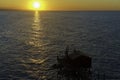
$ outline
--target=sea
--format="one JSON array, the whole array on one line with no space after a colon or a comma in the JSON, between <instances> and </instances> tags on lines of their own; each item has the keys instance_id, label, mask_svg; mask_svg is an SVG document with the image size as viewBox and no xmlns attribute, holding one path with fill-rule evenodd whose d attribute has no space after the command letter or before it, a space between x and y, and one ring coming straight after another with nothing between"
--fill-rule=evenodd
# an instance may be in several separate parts
<instances>
[{"instance_id":1,"label":"sea","mask_svg":"<svg viewBox=\"0 0 120 80\"><path fill-rule=\"evenodd\" d=\"M101 75L105 75L105 80L120 80L120 12L118 11L39 11L41 12L35 11L27 11L0 11L0 80L60 80L56 78L57 74L57 71L53 71L49 69L52 65L56 63L56 56L64 54L64 52L67 46L69 46L70 52L74 49L75 49L79 50L92 57L92 72L94 76L98 74L100 74L98 77L102 78L103 76Z\"/></svg>"}]
</instances>

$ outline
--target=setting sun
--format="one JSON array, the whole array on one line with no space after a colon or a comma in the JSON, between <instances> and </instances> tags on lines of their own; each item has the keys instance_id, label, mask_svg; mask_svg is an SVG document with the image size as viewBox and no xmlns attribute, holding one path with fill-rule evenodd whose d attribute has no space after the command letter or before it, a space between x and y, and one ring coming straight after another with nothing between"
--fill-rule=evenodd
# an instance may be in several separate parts
<instances>
[{"instance_id":1,"label":"setting sun","mask_svg":"<svg viewBox=\"0 0 120 80\"><path fill-rule=\"evenodd\" d=\"M41 6L42 5L38 2L35 2L34 1L33 6L35 9L39 9Z\"/></svg>"}]
</instances>

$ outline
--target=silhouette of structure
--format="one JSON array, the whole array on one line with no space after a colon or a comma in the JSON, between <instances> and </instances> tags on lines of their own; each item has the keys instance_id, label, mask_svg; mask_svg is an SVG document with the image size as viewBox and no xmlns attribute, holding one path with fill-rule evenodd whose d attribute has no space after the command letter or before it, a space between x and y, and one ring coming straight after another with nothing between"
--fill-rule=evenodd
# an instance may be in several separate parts
<instances>
[{"instance_id":1,"label":"silhouette of structure","mask_svg":"<svg viewBox=\"0 0 120 80\"><path fill-rule=\"evenodd\" d=\"M60 57L61 56L57 56L57 63L52 66L53 69L57 69L57 74L58 80L64 80L63 78L64 76L65 80L92 80L91 70L92 66L92 58L86 55L80 51L79 51L75 49L74 49L72 53L69 54L69 48L67 47L64 53L64 56Z\"/></svg>"}]
</instances>

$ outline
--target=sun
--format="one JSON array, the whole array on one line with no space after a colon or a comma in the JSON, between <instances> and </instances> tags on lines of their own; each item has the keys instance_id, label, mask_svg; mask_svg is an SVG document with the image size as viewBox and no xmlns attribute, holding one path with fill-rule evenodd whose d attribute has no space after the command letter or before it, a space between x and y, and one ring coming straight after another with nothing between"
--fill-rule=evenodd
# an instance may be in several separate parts
<instances>
[{"instance_id":1,"label":"sun","mask_svg":"<svg viewBox=\"0 0 120 80\"><path fill-rule=\"evenodd\" d=\"M33 8L38 9L42 6L41 5L39 2L33 2Z\"/></svg>"},{"instance_id":2,"label":"sun","mask_svg":"<svg viewBox=\"0 0 120 80\"><path fill-rule=\"evenodd\" d=\"M42 0L31 0L28 4L28 9L30 10L37 11L35 10L39 11L44 10L46 9L45 5L46 6L44 1Z\"/></svg>"}]
</instances>

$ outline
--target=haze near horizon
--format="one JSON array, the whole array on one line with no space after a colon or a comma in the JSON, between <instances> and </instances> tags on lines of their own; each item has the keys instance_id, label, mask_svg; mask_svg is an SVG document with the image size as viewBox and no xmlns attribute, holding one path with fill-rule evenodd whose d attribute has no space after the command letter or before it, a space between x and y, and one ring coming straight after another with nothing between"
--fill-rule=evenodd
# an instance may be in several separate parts
<instances>
[{"instance_id":1,"label":"haze near horizon","mask_svg":"<svg viewBox=\"0 0 120 80\"><path fill-rule=\"evenodd\" d=\"M41 7L40 6L39 10L120 10L120 4L119 6L120 1L118 0L60 0L62 1L56 0L1 0L0 3L0 9L10 9L25 10L35 10L33 6L33 3L37 1L38 2L40 3Z\"/></svg>"}]
</instances>

